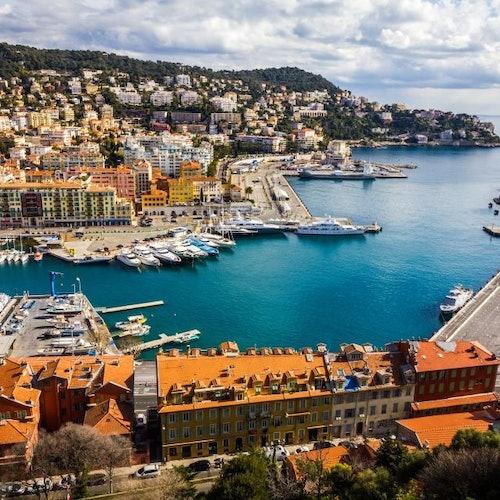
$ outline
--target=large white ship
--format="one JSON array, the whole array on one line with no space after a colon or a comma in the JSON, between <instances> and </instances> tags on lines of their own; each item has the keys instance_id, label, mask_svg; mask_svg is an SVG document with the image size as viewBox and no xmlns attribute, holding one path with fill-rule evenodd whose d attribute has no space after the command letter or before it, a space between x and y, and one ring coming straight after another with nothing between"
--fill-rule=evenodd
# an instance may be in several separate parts
<instances>
[{"instance_id":1,"label":"large white ship","mask_svg":"<svg viewBox=\"0 0 500 500\"><path fill-rule=\"evenodd\" d=\"M318 219L311 222L299 225L297 229L297 234L302 235L320 235L331 236L354 235L360 235L365 233L366 229L364 226L351 224L342 222L334 218L328 217L329 218Z\"/></svg>"}]
</instances>

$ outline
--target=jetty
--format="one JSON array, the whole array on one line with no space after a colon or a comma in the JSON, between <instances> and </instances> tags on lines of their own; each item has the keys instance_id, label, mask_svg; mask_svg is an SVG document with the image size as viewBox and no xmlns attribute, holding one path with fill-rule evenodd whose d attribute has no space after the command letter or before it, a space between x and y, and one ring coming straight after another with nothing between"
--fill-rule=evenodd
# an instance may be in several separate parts
<instances>
[{"instance_id":1,"label":"jetty","mask_svg":"<svg viewBox=\"0 0 500 500\"><path fill-rule=\"evenodd\" d=\"M193 329L188 331L182 332L172 335L160 334L158 339L142 343L137 344L130 347L127 347L122 350L122 354L137 354L146 350L154 349L159 348L166 344L181 343L179 339L181 337L189 337L193 340L197 339L201 334L200 330Z\"/></svg>"},{"instance_id":2,"label":"jetty","mask_svg":"<svg viewBox=\"0 0 500 500\"><path fill-rule=\"evenodd\" d=\"M449 342L459 339L473 341L478 341L495 355L500 356L500 271L490 279L490 280L458 313L432 336L430 340L437 341ZM500 387L500 372L497 377L496 385L497 391Z\"/></svg>"},{"instance_id":3,"label":"jetty","mask_svg":"<svg viewBox=\"0 0 500 500\"><path fill-rule=\"evenodd\" d=\"M124 311L154 307L164 305L164 300L156 300L154 301L119 306L109 307L96 307L95 310L100 313L104 314L108 313L112 313Z\"/></svg>"}]
</instances>

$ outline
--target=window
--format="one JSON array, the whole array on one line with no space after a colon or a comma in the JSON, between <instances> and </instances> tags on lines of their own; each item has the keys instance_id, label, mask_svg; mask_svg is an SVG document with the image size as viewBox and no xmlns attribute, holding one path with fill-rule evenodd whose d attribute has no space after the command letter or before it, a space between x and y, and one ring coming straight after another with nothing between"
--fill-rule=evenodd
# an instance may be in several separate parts
<instances>
[{"instance_id":1,"label":"window","mask_svg":"<svg viewBox=\"0 0 500 500\"><path fill-rule=\"evenodd\" d=\"M410 411L411 407L411 402L405 402L404 407L404 411L406 412Z\"/></svg>"},{"instance_id":2,"label":"window","mask_svg":"<svg viewBox=\"0 0 500 500\"><path fill-rule=\"evenodd\" d=\"M269 425L269 423L268 419L264 419L261 421L261 425L262 429L267 429Z\"/></svg>"},{"instance_id":3,"label":"window","mask_svg":"<svg viewBox=\"0 0 500 500\"><path fill-rule=\"evenodd\" d=\"M370 406L370 415L375 415L376 413L376 406L372 405L374 406Z\"/></svg>"},{"instance_id":4,"label":"window","mask_svg":"<svg viewBox=\"0 0 500 500\"><path fill-rule=\"evenodd\" d=\"M176 447L172 447L170 448L169 449L169 456L173 457L177 455L177 451Z\"/></svg>"},{"instance_id":5,"label":"window","mask_svg":"<svg viewBox=\"0 0 500 500\"><path fill-rule=\"evenodd\" d=\"M406 394L407 396L411 395L412 390L411 386L410 386L406 388Z\"/></svg>"},{"instance_id":6,"label":"window","mask_svg":"<svg viewBox=\"0 0 500 500\"><path fill-rule=\"evenodd\" d=\"M350 418L354 417L355 411L354 407L349 409L346 409L344 412L344 417L346 418Z\"/></svg>"},{"instance_id":7,"label":"window","mask_svg":"<svg viewBox=\"0 0 500 500\"><path fill-rule=\"evenodd\" d=\"M453 392L455 389L455 382L453 381L449 383L448 391L451 392Z\"/></svg>"},{"instance_id":8,"label":"window","mask_svg":"<svg viewBox=\"0 0 500 500\"><path fill-rule=\"evenodd\" d=\"M287 406L288 411L293 411L294 409L294 401L288 401Z\"/></svg>"},{"instance_id":9,"label":"window","mask_svg":"<svg viewBox=\"0 0 500 500\"><path fill-rule=\"evenodd\" d=\"M435 392L435 384L433 383L434 384L430 384L429 389L429 393L432 394Z\"/></svg>"},{"instance_id":10,"label":"window","mask_svg":"<svg viewBox=\"0 0 500 500\"><path fill-rule=\"evenodd\" d=\"M281 402L276 402L274 406L276 412L277 411L281 411L282 407L282 406Z\"/></svg>"},{"instance_id":11,"label":"window","mask_svg":"<svg viewBox=\"0 0 500 500\"><path fill-rule=\"evenodd\" d=\"M339 409L335 410L335 416L336 418L340 418L341 416L341 411L342 410Z\"/></svg>"},{"instance_id":12,"label":"window","mask_svg":"<svg viewBox=\"0 0 500 500\"><path fill-rule=\"evenodd\" d=\"M466 371L466 369L461 369L460 373L460 377L462 378L466 376L467 369Z\"/></svg>"},{"instance_id":13,"label":"window","mask_svg":"<svg viewBox=\"0 0 500 500\"><path fill-rule=\"evenodd\" d=\"M203 434L203 428L202 426L198 426L197 429L197 436L202 436Z\"/></svg>"},{"instance_id":14,"label":"window","mask_svg":"<svg viewBox=\"0 0 500 500\"><path fill-rule=\"evenodd\" d=\"M183 437L185 438L189 438L190 436L190 428L188 427L184 427L183 430Z\"/></svg>"},{"instance_id":15,"label":"window","mask_svg":"<svg viewBox=\"0 0 500 500\"><path fill-rule=\"evenodd\" d=\"M305 435L305 433L304 429L299 429L298 434L299 439L304 439Z\"/></svg>"},{"instance_id":16,"label":"window","mask_svg":"<svg viewBox=\"0 0 500 500\"><path fill-rule=\"evenodd\" d=\"M211 409L209 412L209 418L212 420L216 418L217 416L217 409Z\"/></svg>"},{"instance_id":17,"label":"window","mask_svg":"<svg viewBox=\"0 0 500 500\"><path fill-rule=\"evenodd\" d=\"M189 412L184 412L183 415L183 422L186 422L190 420L190 416Z\"/></svg>"},{"instance_id":18,"label":"window","mask_svg":"<svg viewBox=\"0 0 500 500\"><path fill-rule=\"evenodd\" d=\"M491 366L491 365L487 367L486 372L489 376L492 372L493 366Z\"/></svg>"},{"instance_id":19,"label":"window","mask_svg":"<svg viewBox=\"0 0 500 500\"><path fill-rule=\"evenodd\" d=\"M438 386L438 392L440 393L444 392L444 383L442 382L440 382Z\"/></svg>"},{"instance_id":20,"label":"window","mask_svg":"<svg viewBox=\"0 0 500 500\"><path fill-rule=\"evenodd\" d=\"M484 381L484 385L487 389L490 385L490 381L491 381L489 377L488 377L487 378L486 377Z\"/></svg>"},{"instance_id":21,"label":"window","mask_svg":"<svg viewBox=\"0 0 500 500\"><path fill-rule=\"evenodd\" d=\"M364 415L365 411L365 408L364 407L360 407L358 410L358 414L359 416Z\"/></svg>"},{"instance_id":22,"label":"window","mask_svg":"<svg viewBox=\"0 0 500 500\"><path fill-rule=\"evenodd\" d=\"M461 380L459 384L459 388L460 390L464 390L465 388L465 381L463 380Z\"/></svg>"},{"instance_id":23,"label":"window","mask_svg":"<svg viewBox=\"0 0 500 500\"><path fill-rule=\"evenodd\" d=\"M202 411L197 411L196 414L196 420L200 421L201 419L202 421Z\"/></svg>"},{"instance_id":24,"label":"window","mask_svg":"<svg viewBox=\"0 0 500 500\"><path fill-rule=\"evenodd\" d=\"M418 394L419 393L421 395L423 395L425 391L425 387L424 385L420 385L419 388Z\"/></svg>"},{"instance_id":25,"label":"window","mask_svg":"<svg viewBox=\"0 0 500 500\"><path fill-rule=\"evenodd\" d=\"M223 416L224 418L228 418L230 415L230 409L228 408L224 408L223 411Z\"/></svg>"},{"instance_id":26,"label":"window","mask_svg":"<svg viewBox=\"0 0 500 500\"><path fill-rule=\"evenodd\" d=\"M452 369L454 370L451 370L451 378L455 378L457 374L457 370L456 369Z\"/></svg>"},{"instance_id":27,"label":"window","mask_svg":"<svg viewBox=\"0 0 500 500\"><path fill-rule=\"evenodd\" d=\"M392 412L394 413L398 412L398 403L394 403L393 405Z\"/></svg>"},{"instance_id":28,"label":"window","mask_svg":"<svg viewBox=\"0 0 500 500\"><path fill-rule=\"evenodd\" d=\"M378 399L378 392L375 392L375 391L371 393L371 399L374 400Z\"/></svg>"},{"instance_id":29,"label":"window","mask_svg":"<svg viewBox=\"0 0 500 500\"><path fill-rule=\"evenodd\" d=\"M323 411L322 418L324 422L329 420L329 411Z\"/></svg>"},{"instance_id":30,"label":"window","mask_svg":"<svg viewBox=\"0 0 500 500\"><path fill-rule=\"evenodd\" d=\"M248 422L248 426L249 430L254 430L255 428L255 422L256 421L252 420Z\"/></svg>"},{"instance_id":31,"label":"window","mask_svg":"<svg viewBox=\"0 0 500 500\"><path fill-rule=\"evenodd\" d=\"M266 413L270 411L270 407L269 403L264 403L262 406L262 412Z\"/></svg>"},{"instance_id":32,"label":"window","mask_svg":"<svg viewBox=\"0 0 500 500\"><path fill-rule=\"evenodd\" d=\"M273 435L273 440L275 441L279 441L280 439L280 432L274 432Z\"/></svg>"},{"instance_id":33,"label":"window","mask_svg":"<svg viewBox=\"0 0 500 500\"><path fill-rule=\"evenodd\" d=\"M325 405L329 405L330 403L330 398L328 397L324 397L324 399L323 404Z\"/></svg>"},{"instance_id":34,"label":"window","mask_svg":"<svg viewBox=\"0 0 500 500\"><path fill-rule=\"evenodd\" d=\"M203 449L203 443L197 443L197 449L198 451L202 451Z\"/></svg>"},{"instance_id":35,"label":"window","mask_svg":"<svg viewBox=\"0 0 500 500\"><path fill-rule=\"evenodd\" d=\"M237 412L239 416L244 415L245 412L244 411L245 408L243 406L240 406L237 408Z\"/></svg>"},{"instance_id":36,"label":"window","mask_svg":"<svg viewBox=\"0 0 500 500\"><path fill-rule=\"evenodd\" d=\"M217 428L216 424L210 424L209 428L209 432L212 436L216 434L217 430Z\"/></svg>"},{"instance_id":37,"label":"window","mask_svg":"<svg viewBox=\"0 0 500 500\"><path fill-rule=\"evenodd\" d=\"M385 404L383 405L382 405L381 409L381 413L384 414L388 413L387 412L387 405Z\"/></svg>"},{"instance_id":38,"label":"window","mask_svg":"<svg viewBox=\"0 0 500 500\"><path fill-rule=\"evenodd\" d=\"M229 446L229 438L228 440L227 438L223 440L223 446L224 448L228 448Z\"/></svg>"},{"instance_id":39,"label":"window","mask_svg":"<svg viewBox=\"0 0 500 500\"><path fill-rule=\"evenodd\" d=\"M231 427L230 423L223 423L222 430L222 432L226 434L230 432L230 427Z\"/></svg>"},{"instance_id":40,"label":"window","mask_svg":"<svg viewBox=\"0 0 500 500\"><path fill-rule=\"evenodd\" d=\"M317 422L317 412L313 412L312 414L311 412L311 422Z\"/></svg>"},{"instance_id":41,"label":"window","mask_svg":"<svg viewBox=\"0 0 500 500\"><path fill-rule=\"evenodd\" d=\"M0 418L1 420L10 419L10 412L0 412Z\"/></svg>"},{"instance_id":42,"label":"window","mask_svg":"<svg viewBox=\"0 0 500 500\"><path fill-rule=\"evenodd\" d=\"M243 423L242 421L238 421L236 425L237 431L239 432L243 431Z\"/></svg>"},{"instance_id":43,"label":"window","mask_svg":"<svg viewBox=\"0 0 500 500\"><path fill-rule=\"evenodd\" d=\"M390 398L390 390L384 390L383 393L383 398Z\"/></svg>"},{"instance_id":44,"label":"window","mask_svg":"<svg viewBox=\"0 0 500 500\"><path fill-rule=\"evenodd\" d=\"M394 389L393 392L393 397L400 397L401 395L401 389L397 388L399 389Z\"/></svg>"},{"instance_id":45,"label":"window","mask_svg":"<svg viewBox=\"0 0 500 500\"><path fill-rule=\"evenodd\" d=\"M169 429L169 440L174 440L176 436L176 430L174 429Z\"/></svg>"},{"instance_id":46,"label":"window","mask_svg":"<svg viewBox=\"0 0 500 500\"><path fill-rule=\"evenodd\" d=\"M312 401L312 405L313 407L318 406L318 398L313 398Z\"/></svg>"}]
</instances>

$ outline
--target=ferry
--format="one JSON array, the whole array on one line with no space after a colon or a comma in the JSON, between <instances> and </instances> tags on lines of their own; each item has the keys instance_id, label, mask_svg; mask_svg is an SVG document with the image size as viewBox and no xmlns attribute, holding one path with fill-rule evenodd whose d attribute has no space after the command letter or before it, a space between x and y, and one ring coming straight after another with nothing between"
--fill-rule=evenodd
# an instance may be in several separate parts
<instances>
[{"instance_id":1,"label":"ferry","mask_svg":"<svg viewBox=\"0 0 500 500\"><path fill-rule=\"evenodd\" d=\"M455 313L463 307L466 303L470 301L473 296L473 289L466 289L463 285L459 284L452 288L449 292L444 301L440 304L440 308L441 312L445 315L451 315Z\"/></svg>"},{"instance_id":2,"label":"ferry","mask_svg":"<svg viewBox=\"0 0 500 500\"><path fill-rule=\"evenodd\" d=\"M328 217L326 218L318 219L311 222L299 225L296 232L299 235L318 235L331 236L354 235L363 235L366 231L366 226L343 223L334 218Z\"/></svg>"}]
</instances>

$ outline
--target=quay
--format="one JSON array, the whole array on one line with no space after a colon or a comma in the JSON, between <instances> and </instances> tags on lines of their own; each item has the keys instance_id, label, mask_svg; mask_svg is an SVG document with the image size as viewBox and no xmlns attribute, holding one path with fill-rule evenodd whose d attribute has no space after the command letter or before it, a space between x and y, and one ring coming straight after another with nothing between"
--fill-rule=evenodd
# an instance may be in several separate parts
<instances>
[{"instance_id":1,"label":"quay","mask_svg":"<svg viewBox=\"0 0 500 500\"><path fill-rule=\"evenodd\" d=\"M172 335L160 334L158 339L146 342L133 345L133 346L122 349L122 354L137 354L143 352L143 351L162 347L163 345L171 343L175 343L180 335L191 336L198 336L202 333L197 329L193 329L188 331L182 332Z\"/></svg>"},{"instance_id":2,"label":"quay","mask_svg":"<svg viewBox=\"0 0 500 500\"><path fill-rule=\"evenodd\" d=\"M112 313L137 309L147 308L159 306L164 305L165 302L162 300L156 300L154 301L119 306L109 307L96 307L95 310L100 313L104 314L108 313Z\"/></svg>"},{"instance_id":3,"label":"quay","mask_svg":"<svg viewBox=\"0 0 500 500\"><path fill-rule=\"evenodd\" d=\"M447 342L460 339L469 341L476 340L480 343L495 355L500 355L500 270L473 298L470 302L460 310L457 314L432 336L430 340ZM500 389L500 372L497 376L496 389Z\"/></svg>"}]
</instances>

